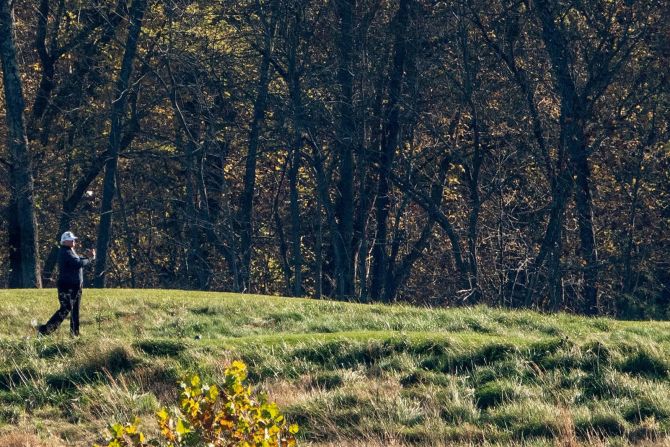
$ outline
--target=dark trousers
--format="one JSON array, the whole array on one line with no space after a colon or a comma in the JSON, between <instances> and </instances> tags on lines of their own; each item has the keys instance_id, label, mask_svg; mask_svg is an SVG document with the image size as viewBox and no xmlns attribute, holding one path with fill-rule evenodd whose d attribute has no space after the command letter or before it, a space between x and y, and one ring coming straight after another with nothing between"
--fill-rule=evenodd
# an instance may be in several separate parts
<instances>
[{"instance_id":1,"label":"dark trousers","mask_svg":"<svg viewBox=\"0 0 670 447\"><path fill-rule=\"evenodd\" d=\"M46 335L55 331L70 313L70 331L72 335L79 336L79 313L82 291L81 285L72 285L64 286L58 285L58 296L60 307L52 316L47 323L39 327L39 332Z\"/></svg>"}]
</instances>

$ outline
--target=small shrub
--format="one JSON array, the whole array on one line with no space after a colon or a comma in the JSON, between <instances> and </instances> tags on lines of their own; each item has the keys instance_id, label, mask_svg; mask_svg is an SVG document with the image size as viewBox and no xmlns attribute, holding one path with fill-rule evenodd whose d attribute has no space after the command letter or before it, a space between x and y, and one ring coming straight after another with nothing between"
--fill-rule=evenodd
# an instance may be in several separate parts
<instances>
[{"instance_id":1,"label":"small shrub","mask_svg":"<svg viewBox=\"0 0 670 447\"><path fill-rule=\"evenodd\" d=\"M192 377L188 383L182 382L179 406L170 412L164 408L157 413L159 427L164 441L148 440L138 428L139 420L123 425L117 423L109 426L110 436L108 447L143 447L154 446L177 447L196 446L225 447L233 445L286 447L296 445L295 436L298 430L297 424L289 426L275 403L268 402L265 394L253 395L250 387L247 383L246 364L236 361L224 372L224 380L221 386L203 384L197 375Z\"/></svg>"}]
</instances>

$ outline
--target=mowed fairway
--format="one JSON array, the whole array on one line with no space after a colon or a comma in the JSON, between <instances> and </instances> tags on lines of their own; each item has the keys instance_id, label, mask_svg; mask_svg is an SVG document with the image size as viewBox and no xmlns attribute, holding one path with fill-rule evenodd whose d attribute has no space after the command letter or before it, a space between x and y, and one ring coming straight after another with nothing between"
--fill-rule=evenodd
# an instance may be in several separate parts
<instances>
[{"instance_id":1,"label":"mowed fairway","mask_svg":"<svg viewBox=\"0 0 670 447\"><path fill-rule=\"evenodd\" d=\"M291 421L300 424L300 445L522 445L670 445L670 324L666 322L628 322L485 308L430 309L260 296L162 290L85 290L82 307L82 336L76 340L69 337L68 320L53 337L35 338L29 323L34 317L43 323L57 307L55 290L0 290L0 445L87 445L102 441L107 422L125 422L139 415L144 432L155 433L154 412L163 405L173 406L177 393L176 382L189 373L199 373L206 381L217 381L230 361L240 359L248 363L253 384L267 391Z\"/></svg>"}]
</instances>

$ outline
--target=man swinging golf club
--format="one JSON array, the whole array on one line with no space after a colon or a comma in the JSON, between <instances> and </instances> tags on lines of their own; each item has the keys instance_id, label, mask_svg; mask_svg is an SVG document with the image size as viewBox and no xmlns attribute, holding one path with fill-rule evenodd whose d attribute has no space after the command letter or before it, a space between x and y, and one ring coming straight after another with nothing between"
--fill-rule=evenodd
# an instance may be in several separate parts
<instances>
[{"instance_id":1,"label":"man swinging golf club","mask_svg":"<svg viewBox=\"0 0 670 447\"><path fill-rule=\"evenodd\" d=\"M60 241L61 245L58 255L59 275L57 284L60 307L49 320L46 324L36 327L39 333L45 335L49 334L56 330L70 312L70 330L72 336L79 336L79 313L83 282L83 267L90 265L95 258L95 249L87 249L82 257L75 252L78 238L71 231L67 231L61 235Z\"/></svg>"}]
</instances>

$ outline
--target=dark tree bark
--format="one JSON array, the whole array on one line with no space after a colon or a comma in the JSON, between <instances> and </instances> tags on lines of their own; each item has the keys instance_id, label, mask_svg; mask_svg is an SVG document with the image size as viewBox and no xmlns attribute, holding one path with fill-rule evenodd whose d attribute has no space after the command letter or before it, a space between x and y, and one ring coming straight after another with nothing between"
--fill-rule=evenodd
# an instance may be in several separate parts
<instances>
[{"instance_id":1,"label":"dark tree bark","mask_svg":"<svg viewBox=\"0 0 670 447\"><path fill-rule=\"evenodd\" d=\"M392 173L390 178L394 184L424 210L427 215L427 222L421 235L406 258L395 273L393 294L387 295L393 297L401 283L400 277L405 279L416 259L414 257L419 254L427 242L434 222L438 224L445 232L451 243L453 255L459 278L458 283L462 290L470 290L468 264L464 261L460 238L448 217L440 208L444 192L446 176L449 165L453 160L448 152L440 162L437 179L432 185L428 194L418 190L408 182ZM458 115L452 122L452 132L455 127L455 123L458 121Z\"/></svg>"},{"instance_id":2,"label":"dark tree bark","mask_svg":"<svg viewBox=\"0 0 670 447\"><path fill-rule=\"evenodd\" d=\"M562 255L562 239L564 216L568 200L573 184L570 171L560 159L557 165L558 174L553 191L548 222L540 248L531 268L531 279L527 291L525 305L528 307L534 304L533 297L536 290L537 283L540 279L539 271L546 259L550 257L549 280L550 289L549 293L553 302L560 293L562 274L560 270L560 259Z\"/></svg>"},{"instance_id":3,"label":"dark tree bark","mask_svg":"<svg viewBox=\"0 0 670 447\"><path fill-rule=\"evenodd\" d=\"M475 80L477 76L476 69L473 65L467 27L462 22L459 26L459 37L463 60L463 99L471 114L470 126L472 134L472 142L473 148L470 163L464 163L464 172L470 196L470 210L468 218L468 230L469 274L470 290L467 296L468 300L475 303L479 300L481 293L479 289L478 255L477 251L478 247L477 241L479 230L479 219L482 203L479 188L479 179L482 163L484 159L484 152L481 142L479 112L474 99Z\"/></svg>"},{"instance_id":4,"label":"dark tree bark","mask_svg":"<svg viewBox=\"0 0 670 447\"><path fill-rule=\"evenodd\" d=\"M540 153L533 152L533 156L537 159L538 165L544 166L545 174L551 190L551 201L549 221L538 254L529 270L530 276L530 281L525 293L525 303L512 303L516 305L523 304L527 307L533 305L537 282L540 277L540 271L545 260L549 257L548 270L549 297L552 303L557 303L558 298L562 293L562 273L560 260L562 255L562 231L564 211L567 203L567 196L571 187L571 180L563 162L564 147L558 147L558 162L554 163L548 150L541 118L535 101L535 89L526 70L516 62L517 52L515 48L521 32L520 13L516 11L508 17L507 29L515 31L506 33L505 40L507 51L503 49L501 42L494 40L475 11L473 15L474 22L489 47L494 51L507 67L511 78L522 91L531 120L533 135Z\"/></svg>"},{"instance_id":5,"label":"dark tree bark","mask_svg":"<svg viewBox=\"0 0 670 447\"><path fill-rule=\"evenodd\" d=\"M319 203L319 208L323 208L325 213L326 221L332 240L332 247L335 266L342 265L344 255L341 244L337 242L337 235L339 235L339 230L336 218L335 207L329 194L329 187L331 183L331 179L324 167L323 160L323 155L321 149L312 136L310 129L307 129L307 143L312 147L312 167L313 167ZM319 278L323 278L322 240L317 241ZM317 236L321 239L321 210L319 209L319 213L318 222L319 228ZM339 279L335 277L336 285L336 293L339 283Z\"/></svg>"},{"instance_id":6,"label":"dark tree bark","mask_svg":"<svg viewBox=\"0 0 670 447\"><path fill-rule=\"evenodd\" d=\"M544 0L538 0L536 4L536 11L542 26L542 38L547 49L556 81L556 87L561 99L560 130L560 144L565 150L569 158L570 171L575 175L575 197L580 239L580 253L585 265L583 269L584 278L583 295L584 305L583 312L591 316L598 313L597 295L598 259L593 222L593 209L590 187L590 169L584 131L587 115L584 99L580 96L571 74L568 44L563 32L556 24L552 8L557 6Z\"/></svg>"},{"instance_id":7,"label":"dark tree bark","mask_svg":"<svg viewBox=\"0 0 670 447\"><path fill-rule=\"evenodd\" d=\"M297 55L300 44L300 37L302 30L302 11L296 6L289 37L288 66L287 72L291 102L291 108L293 120L293 135L291 147L289 176L291 235L293 280L292 295L297 297L302 295L302 269L303 261L301 243L300 209L298 183L298 176L302 158L301 156L304 113L302 104L300 71L298 66Z\"/></svg>"},{"instance_id":8,"label":"dark tree bark","mask_svg":"<svg viewBox=\"0 0 670 447\"><path fill-rule=\"evenodd\" d=\"M254 106L254 111L249 133L248 148L245 165L244 188L241 195L238 219L240 227L240 248L241 253L240 272L243 291L251 292L251 271L253 224L253 201L255 192L257 156L261 128L265 116L268 93L268 87L270 79L270 63L273 50L274 38L278 16L279 0L272 0L270 16L265 30L259 74L258 86Z\"/></svg>"},{"instance_id":9,"label":"dark tree bark","mask_svg":"<svg viewBox=\"0 0 670 447\"><path fill-rule=\"evenodd\" d=\"M279 246L279 257L281 261L283 277L284 277L284 294L289 297L292 293L292 287L291 283L292 275L292 271L291 264L289 260L288 249L281 216L279 209L279 203L282 193L284 182L287 172L287 168L290 162L290 158L287 158L282 168L282 172L280 180L277 186L276 192L273 200L272 211L275 227L276 235Z\"/></svg>"},{"instance_id":10,"label":"dark tree bark","mask_svg":"<svg viewBox=\"0 0 670 447\"><path fill-rule=\"evenodd\" d=\"M383 122L384 99L387 73L387 62L390 52L390 47L379 58L385 63L380 63L376 77L372 82L374 86L374 94L372 112L368 115L360 117L361 121L368 124L370 134L368 148L361 144L358 151L357 165L359 176L359 199L355 227L355 236L358 240L358 262L359 296L361 302L368 302L370 298L368 283L369 272L368 261L370 243L375 241L370 241L368 235L368 222L375 204L374 193L376 186L375 178L372 174L374 157L370 155L381 153L383 127L381 123Z\"/></svg>"},{"instance_id":11,"label":"dark tree bark","mask_svg":"<svg viewBox=\"0 0 670 447\"><path fill-rule=\"evenodd\" d=\"M94 55L96 50L111 40L121 20L125 0L118 0L116 8L108 13L97 5L93 5L90 9L86 9L77 12L86 22L82 29L66 42L59 44L59 33L65 12L65 0L60 0L50 28L48 19L51 12L51 0L40 0L38 11L35 44L41 67L41 77L32 107L27 132L29 141L34 141L39 137L43 146L47 145L50 133L50 124L58 106L54 107L51 103L51 98L57 86L55 78L57 63L63 55L81 45L86 43L86 47L82 53L86 56L77 61L74 78L78 79L78 86L80 90L84 75L91 69L91 65L83 62ZM98 28L105 28L103 35L98 38L92 38ZM83 101L83 96L77 95L78 100ZM60 98L61 103L65 99Z\"/></svg>"},{"instance_id":12,"label":"dark tree bark","mask_svg":"<svg viewBox=\"0 0 670 447\"><path fill-rule=\"evenodd\" d=\"M318 300L322 298L323 288L323 238L322 215L322 204L320 196L317 194L316 226L315 245L316 243L315 252L315 262L316 266L315 279L316 287L315 296Z\"/></svg>"},{"instance_id":13,"label":"dark tree bark","mask_svg":"<svg viewBox=\"0 0 670 447\"><path fill-rule=\"evenodd\" d=\"M137 263L133 251L133 240L129 223L128 221L125 203L122 193L121 188L117 188L117 193L122 219L124 230L124 237L126 245L126 254L128 261L128 265L130 273L130 284L132 288L137 288L136 273L136 267ZM120 185L117 170L117 185Z\"/></svg>"},{"instance_id":14,"label":"dark tree bark","mask_svg":"<svg viewBox=\"0 0 670 447\"><path fill-rule=\"evenodd\" d=\"M393 165L394 155L398 147L400 136L400 115L402 88L406 63L407 32L410 18L410 0L401 0L398 11L392 22L395 37L393 62L389 85L389 100L381 153L376 202L377 231L372 251L372 277L370 291L370 295L373 300L385 298L383 289L388 268L387 259L388 217L390 209L390 174Z\"/></svg>"},{"instance_id":15,"label":"dark tree bark","mask_svg":"<svg viewBox=\"0 0 670 447\"><path fill-rule=\"evenodd\" d=\"M635 155L635 163L632 172L632 184L631 199L628 214L628 219L622 251L623 265L623 276L621 280L621 292L625 295L631 294L635 290L635 286L633 260L633 249L635 245L635 240L634 240L637 224L640 195L640 190L643 180L643 162L645 153L656 141L656 111L654 111L652 120L648 134L646 139L639 143ZM619 308L620 313L622 309Z\"/></svg>"},{"instance_id":16,"label":"dark tree bark","mask_svg":"<svg viewBox=\"0 0 670 447\"><path fill-rule=\"evenodd\" d=\"M336 0L336 6L340 22L338 41L338 55L337 80L339 88L339 121L336 133L336 151L339 157L339 178L337 183L338 199L336 204L337 232L332 234L333 244L341 254L341 258L336 264L337 296L341 298L351 298L354 293L353 262L353 233L354 199L353 179L354 175L353 150L355 127L353 111L353 62L354 44L353 40L355 0Z\"/></svg>"},{"instance_id":17,"label":"dark tree bark","mask_svg":"<svg viewBox=\"0 0 670 447\"><path fill-rule=\"evenodd\" d=\"M432 219L444 230L451 243L454 260L459 276L459 286L464 290L469 290L470 286L469 279L468 267L466 263L463 259L463 253L460 238L448 216L442 211L439 206L444 189L444 184L440 185L440 201L436 200L432 200L430 196L418 190L412 185L392 173L390 178L397 187L410 196L414 202L422 208L428 215Z\"/></svg>"},{"instance_id":18,"label":"dark tree bark","mask_svg":"<svg viewBox=\"0 0 670 447\"><path fill-rule=\"evenodd\" d=\"M8 143L10 158L10 203L8 209L8 238L10 267L11 271L9 286L17 288L41 287L41 279L39 271L39 258L37 226L34 207L34 188L31 159L24 118L25 106L14 40L14 24L9 0L0 0L0 58L2 63Z\"/></svg>"},{"instance_id":19,"label":"dark tree bark","mask_svg":"<svg viewBox=\"0 0 670 447\"><path fill-rule=\"evenodd\" d=\"M204 256L203 250L202 229L206 224L202 218L202 198L198 188L201 159L197 154L203 150L196 142L199 138L200 130L197 124L189 128L189 137L183 142L181 127L177 123L177 147L181 147L185 156L185 181L186 185L184 197L188 235L183 239L188 241L186 264L186 273L189 286L195 290L208 290L211 276L211 270Z\"/></svg>"},{"instance_id":20,"label":"dark tree bark","mask_svg":"<svg viewBox=\"0 0 670 447\"><path fill-rule=\"evenodd\" d=\"M51 55L47 48L47 44L46 40L47 36L48 19L50 11L50 0L41 0L38 11L36 40L35 43L40 60L42 75L36 96L33 104L31 118L28 125L28 136L31 141L35 139L37 131L36 126L37 121L42 117L47 107L48 102L55 85L54 79L56 58L57 32L64 7L64 1L60 0L57 16L54 27L55 32L51 35L50 43Z\"/></svg>"},{"instance_id":21,"label":"dark tree bark","mask_svg":"<svg viewBox=\"0 0 670 447\"><path fill-rule=\"evenodd\" d=\"M111 113L111 126L103 187L103 194L100 212L100 221L97 242L97 259L93 286L100 288L105 287L108 258L108 252L111 241L113 202L116 191L116 176L123 125L122 120L125 113L129 90L130 79L137 49L143 16L147 5L147 0L133 0L130 10L130 25L120 72L114 94Z\"/></svg>"}]
</instances>

